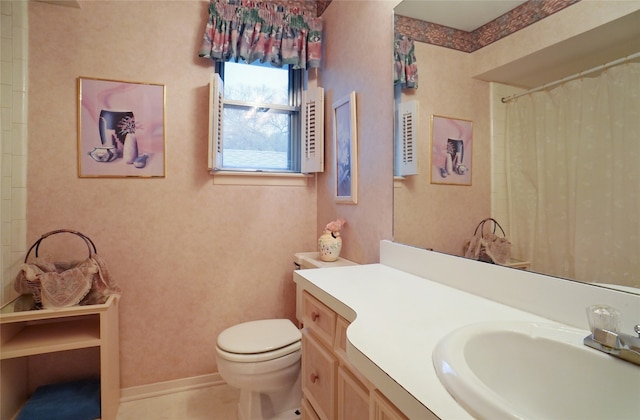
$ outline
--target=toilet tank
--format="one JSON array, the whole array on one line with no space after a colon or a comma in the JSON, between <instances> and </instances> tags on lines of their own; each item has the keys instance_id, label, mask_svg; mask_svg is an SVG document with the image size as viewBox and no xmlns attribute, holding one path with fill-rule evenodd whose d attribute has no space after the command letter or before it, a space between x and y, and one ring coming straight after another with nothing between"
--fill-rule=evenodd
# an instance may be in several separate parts
<instances>
[{"instance_id":1,"label":"toilet tank","mask_svg":"<svg viewBox=\"0 0 640 420\"><path fill-rule=\"evenodd\" d=\"M356 265L358 264L343 258L338 258L338 260L333 262L326 262L321 260L319 256L319 252L305 252L303 253L298 253L294 254L294 264L297 270L298 269L325 268L343 266Z\"/></svg>"},{"instance_id":2,"label":"toilet tank","mask_svg":"<svg viewBox=\"0 0 640 420\"><path fill-rule=\"evenodd\" d=\"M358 265L357 263L340 257L335 262L326 262L321 260L319 256L319 252L303 252L294 254L294 266L296 270L303 269L307 269L324 268L344 266L354 265ZM301 319L302 315L300 306L301 302L301 290L297 288L296 295L296 318L298 322L298 326L301 326Z\"/></svg>"}]
</instances>

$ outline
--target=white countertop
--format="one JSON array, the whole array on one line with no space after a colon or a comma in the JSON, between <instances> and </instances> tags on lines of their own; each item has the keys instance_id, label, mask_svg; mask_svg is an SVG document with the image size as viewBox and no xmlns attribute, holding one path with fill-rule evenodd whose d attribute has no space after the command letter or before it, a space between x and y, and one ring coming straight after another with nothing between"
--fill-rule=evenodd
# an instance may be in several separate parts
<instances>
[{"instance_id":1,"label":"white countertop","mask_svg":"<svg viewBox=\"0 0 640 420\"><path fill-rule=\"evenodd\" d=\"M551 320L517 309L381 264L372 264L344 267L295 271L294 277L298 289L307 290L346 319L352 322L347 331L347 353L353 365L375 385L410 418L425 418L430 414L426 409L442 419L460 419L473 418L449 394L439 380L432 362L432 352L439 340L453 330L474 323L490 321L529 321L558 324Z\"/></svg>"}]
</instances>

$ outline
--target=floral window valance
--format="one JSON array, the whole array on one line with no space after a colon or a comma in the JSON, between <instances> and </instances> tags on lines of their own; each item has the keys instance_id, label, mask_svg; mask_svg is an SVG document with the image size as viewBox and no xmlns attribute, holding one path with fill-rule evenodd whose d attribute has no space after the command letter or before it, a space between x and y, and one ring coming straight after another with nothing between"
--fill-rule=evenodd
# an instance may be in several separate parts
<instances>
[{"instance_id":1,"label":"floral window valance","mask_svg":"<svg viewBox=\"0 0 640 420\"><path fill-rule=\"evenodd\" d=\"M294 69L307 69L321 66L322 19L305 13L298 8L281 6L270 2L260 2L244 0L211 0L209 7L209 18L207 23L199 56L209 58L215 61L237 61L241 59L248 63L252 63L258 60L262 63L268 62L274 66L292 65Z\"/></svg>"},{"instance_id":2,"label":"floral window valance","mask_svg":"<svg viewBox=\"0 0 640 420\"><path fill-rule=\"evenodd\" d=\"M414 41L410 38L404 35L396 33L394 41L394 84L401 84L403 88L409 88L418 89L418 72L415 51Z\"/></svg>"}]
</instances>

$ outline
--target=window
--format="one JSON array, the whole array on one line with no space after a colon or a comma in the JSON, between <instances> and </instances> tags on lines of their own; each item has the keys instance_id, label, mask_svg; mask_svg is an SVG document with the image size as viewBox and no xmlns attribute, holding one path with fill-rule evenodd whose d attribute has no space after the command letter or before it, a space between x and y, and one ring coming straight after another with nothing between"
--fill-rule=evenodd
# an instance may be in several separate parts
<instances>
[{"instance_id":1,"label":"window","mask_svg":"<svg viewBox=\"0 0 640 420\"><path fill-rule=\"evenodd\" d=\"M322 88L303 89L305 75L303 70L292 70L272 67L268 63L247 65L242 63L227 62L217 64L211 85L210 140L209 169L215 173L223 171L248 172L301 173L322 171L323 139L323 120Z\"/></svg>"}]
</instances>

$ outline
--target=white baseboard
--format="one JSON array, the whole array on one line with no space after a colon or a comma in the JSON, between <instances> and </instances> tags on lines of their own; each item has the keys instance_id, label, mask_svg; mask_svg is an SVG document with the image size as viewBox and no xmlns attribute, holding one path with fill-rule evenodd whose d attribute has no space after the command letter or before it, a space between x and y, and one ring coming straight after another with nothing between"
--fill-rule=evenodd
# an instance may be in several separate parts
<instances>
[{"instance_id":1,"label":"white baseboard","mask_svg":"<svg viewBox=\"0 0 640 420\"><path fill-rule=\"evenodd\" d=\"M227 384L218 373L210 374L150 384L130 387L121 389L120 398L120 402L124 402L153 397L178 392L218 385L222 385Z\"/></svg>"}]
</instances>

